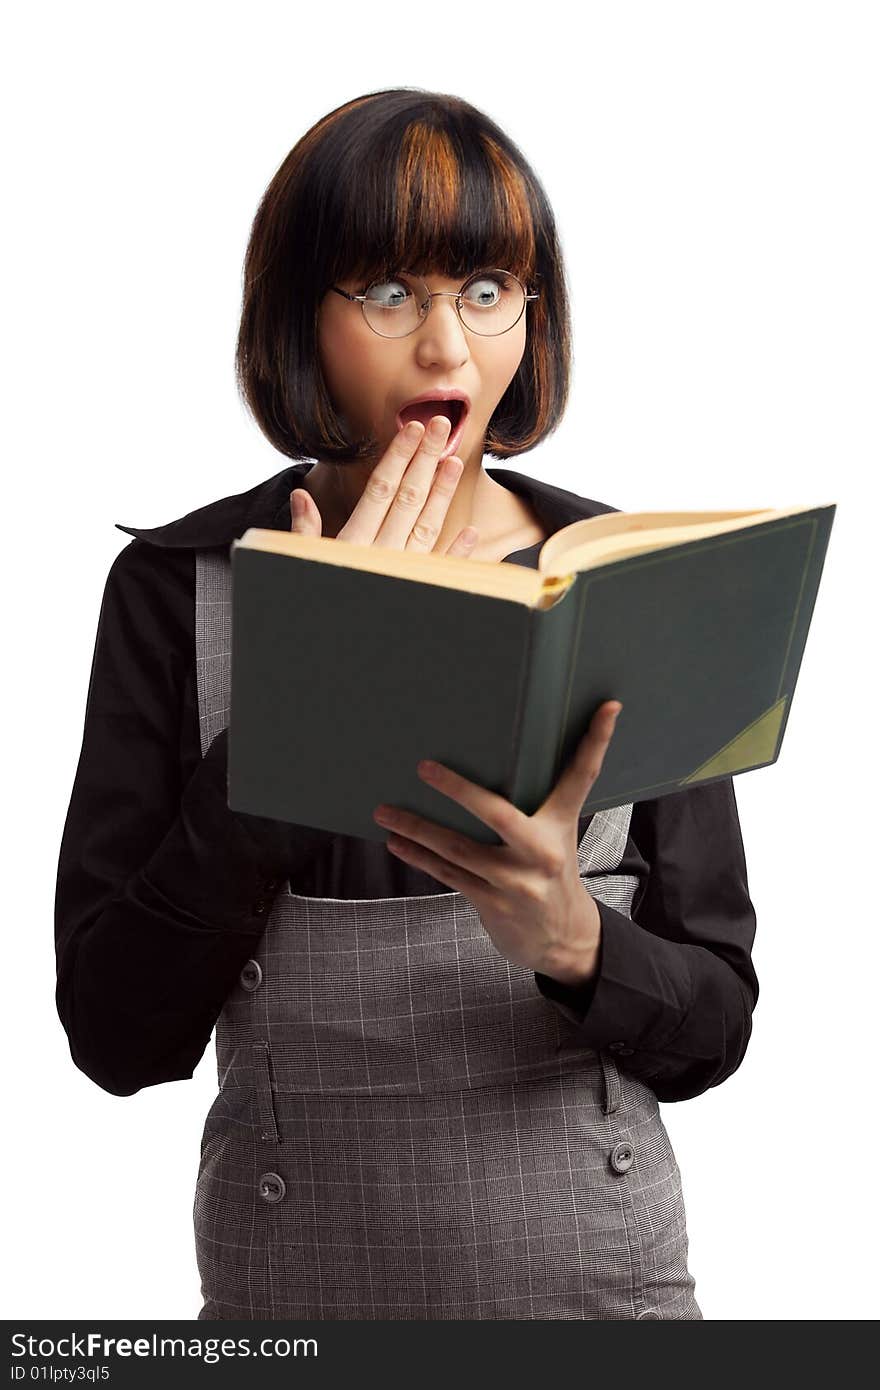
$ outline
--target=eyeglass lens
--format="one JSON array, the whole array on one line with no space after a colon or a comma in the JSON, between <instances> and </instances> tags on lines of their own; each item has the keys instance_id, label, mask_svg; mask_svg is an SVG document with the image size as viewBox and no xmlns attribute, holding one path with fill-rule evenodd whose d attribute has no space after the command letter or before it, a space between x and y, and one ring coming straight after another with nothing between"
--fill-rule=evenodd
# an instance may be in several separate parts
<instances>
[{"instance_id":1,"label":"eyeglass lens","mask_svg":"<svg viewBox=\"0 0 880 1390\"><path fill-rule=\"evenodd\" d=\"M511 329L521 316L525 303L524 290L518 279L508 272L493 269L479 272L470 278L461 289L461 316L467 328L480 335L493 336ZM373 283L366 292L363 309L370 326L380 335L390 337L404 336L417 328L427 312L429 301L427 288L422 280L406 271L386 280Z\"/></svg>"}]
</instances>

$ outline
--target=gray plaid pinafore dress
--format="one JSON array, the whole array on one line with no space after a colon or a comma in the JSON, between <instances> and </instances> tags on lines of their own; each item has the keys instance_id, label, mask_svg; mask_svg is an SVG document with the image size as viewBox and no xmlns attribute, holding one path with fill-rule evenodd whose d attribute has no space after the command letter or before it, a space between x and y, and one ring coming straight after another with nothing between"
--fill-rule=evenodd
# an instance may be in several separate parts
<instances>
[{"instance_id":1,"label":"gray plaid pinafore dress","mask_svg":"<svg viewBox=\"0 0 880 1390\"><path fill-rule=\"evenodd\" d=\"M575 1028L537 989L533 972L510 963L495 949L473 905L458 892L380 899L323 899L296 895L286 881L274 902L264 933L215 1025L219 1090L205 1122L194 1206L196 1246L203 1304L198 1319L465 1320L701 1319L687 1262L688 1243L679 1169L653 1091L618 1068L613 1055L584 1047ZM202 753L229 720L231 568L228 552L196 552L196 658ZM623 855L632 807L596 813L578 846L582 877L589 892L628 915L637 879L615 873Z\"/></svg>"}]
</instances>

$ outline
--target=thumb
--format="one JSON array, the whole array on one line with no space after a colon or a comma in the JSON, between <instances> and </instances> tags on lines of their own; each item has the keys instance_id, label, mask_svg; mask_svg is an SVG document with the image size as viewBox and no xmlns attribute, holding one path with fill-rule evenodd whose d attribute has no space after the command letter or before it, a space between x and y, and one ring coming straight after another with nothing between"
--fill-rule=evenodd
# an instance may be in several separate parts
<instances>
[{"instance_id":1,"label":"thumb","mask_svg":"<svg viewBox=\"0 0 880 1390\"><path fill-rule=\"evenodd\" d=\"M581 739L572 758L547 799L554 809L565 815L577 815L599 777L607 750L613 736L617 718L623 707L620 701L604 701L594 712L587 730Z\"/></svg>"},{"instance_id":2,"label":"thumb","mask_svg":"<svg viewBox=\"0 0 880 1390\"><path fill-rule=\"evenodd\" d=\"M298 534L320 536L322 532L322 523L320 514L314 500L306 489L299 488L292 491L290 495L291 531Z\"/></svg>"}]
</instances>

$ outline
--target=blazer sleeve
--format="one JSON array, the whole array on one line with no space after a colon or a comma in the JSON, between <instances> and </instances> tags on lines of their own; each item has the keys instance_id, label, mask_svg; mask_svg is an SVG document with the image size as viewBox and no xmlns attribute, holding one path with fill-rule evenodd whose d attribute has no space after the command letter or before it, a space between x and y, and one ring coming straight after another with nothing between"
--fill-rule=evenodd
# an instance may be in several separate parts
<instances>
[{"instance_id":1,"label":"blazer sleeve","mask_svg":"<svg viewBox=\"0 0 880 1390\"><path fill-rule=\"evenodd\" d=\"M122 1096L159 1082L189 1078L203 1055L219 1013L265 926L277 882L321 847L323 832L230 811L226 803L227 731L218 734L184 785L180 762L182 693L188 669L194 665L194 553L171 552L136 539L116 557L105 584L89 681L82 745L60 849L55 892L56 1003L75 1064L103 1089Z\"/></svg>"},{"instance_id":2,"label":"blazer sleeve","mask_svg":"<svg viewBox=\"0 0 880 1390\"><path fill-rule=\"evenodd\" d=\"M732 778L728 777L634 805L630 835L649 870L633 901L632 918L596 899L602 926L598 969L586 986L570 987L536 973L537 988L579 1029L588 1046L611 1051L623 1068L653 1088L660 1101L687 1100L726 1080L741 1064L748 1044L759 988L751 956L757 920L749 894L744 849Z\"/></svg>"}]
</instances>

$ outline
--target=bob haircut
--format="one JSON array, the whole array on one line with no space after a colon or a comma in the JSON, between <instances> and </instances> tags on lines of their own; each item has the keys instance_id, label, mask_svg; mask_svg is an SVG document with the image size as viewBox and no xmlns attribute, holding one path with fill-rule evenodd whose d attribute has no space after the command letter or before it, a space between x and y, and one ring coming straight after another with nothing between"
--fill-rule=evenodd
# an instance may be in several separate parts
<instances>
[{"instance_id":1,"label":"bob haircut","mask_svg":"<svg viewBox=\"0 0 880 1390\"><path fill-rule=\"evenodd\" d=\"M253 221L244 264L242 310L235 357L236 384L242 400L269 441L290 459L353 462L372 456L376 440L351 440L329 397L319 359L317 337L319 306L331 285L349 277L364 284L402 269L463 279L475 269L498 267L512 271L539 299L529 302L525 354L488 425L485 448L500 459L532 449L557 427L567 402L571 363L571 333L565 276L553 215L543 188L515 144L483 113L456 96L395 87L354 98L320 119L289 152L265 191Z\"/></svg>"}]
</instances>

